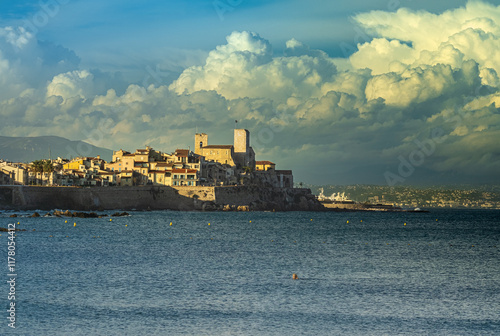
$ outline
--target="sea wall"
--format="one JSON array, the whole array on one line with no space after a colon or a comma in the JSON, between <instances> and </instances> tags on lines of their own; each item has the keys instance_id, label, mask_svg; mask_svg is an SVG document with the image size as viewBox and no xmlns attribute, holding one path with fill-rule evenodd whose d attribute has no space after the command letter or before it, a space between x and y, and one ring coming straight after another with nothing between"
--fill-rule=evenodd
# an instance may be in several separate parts
<instances>
[{"instance_id":1,"label":"sea wall","mask_svg":"<svg viewBox=\"0 0 500 336\"><path fill-rule=\"evenodd\" d=\"M232 208L240 206L248 206L250 210L264 210L287 211L303 210L304 211L313 211L324 210L323 206L317 201L314 195L312 195L310 189L302 188L276 188L253 186L237 186L233 187L216 187L215 192L216 204L221 205L228 206Z\"/></svg>"},{"instance_id":2,"label":"sea wall","mask_svg":"<svg viewBox=\"0 0 500 336\"><path fill-rule=\"evenodd\" d=\"M321 210L322 206L314 198L309 189L269 188L250 186L218 187L177 187L155 186L133 187L99 187L85 188L63 187L15 186L0 186L0 210L49 210L53 209L94 210L120 209L129 210L133 209L170 210L273 210L278 211L301 210Z\"/></svg>"}]
</instances>

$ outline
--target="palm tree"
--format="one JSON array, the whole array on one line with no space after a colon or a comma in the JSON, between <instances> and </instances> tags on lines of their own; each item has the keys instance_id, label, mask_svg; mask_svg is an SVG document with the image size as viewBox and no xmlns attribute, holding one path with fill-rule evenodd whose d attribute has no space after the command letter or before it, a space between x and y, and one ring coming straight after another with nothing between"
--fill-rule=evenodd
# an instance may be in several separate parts
<instances>
[{"instance_id":1,"label":"palm tree","mask_svg":"<svg viewBox=\"0 0 500 336\"><path fill-rule=\"evenodd\" d=\"M35 174L35 185L39 183L36 183L38 180L37 178L38 174L43 172L43 167L44 163L43 160L36 160L32 162L31 167L32 170ZM43 177L42 178L43 180Z\"/></svg>"},{"instance_id":2,"label":"palm tree","mask_svg":"<svg viewBox=\"0 0 500 336\"><path fill-rule=\"evenodd\" d=\"M49 160L36 160L32 162L31 167L36 176L35 178L37 181L37 174L40 173L42 174L42 183L41 183L43 186L44 173L49 173L49 177L51 172L52 173L54 169L51 161Z\"/></svg>"},{"instance_id":3,"label":"palm tree","mask_svg":"<svg viewBox=\"0 0 500 336\"><path fill-rule=\"evenodd\" d=\"M44 173L48 173L50 178L51 173L53 172L54 168L52 164L51 160L44 160L43 163L42 168L43 166L43 171Z\"/></svg>"}]
</instances>

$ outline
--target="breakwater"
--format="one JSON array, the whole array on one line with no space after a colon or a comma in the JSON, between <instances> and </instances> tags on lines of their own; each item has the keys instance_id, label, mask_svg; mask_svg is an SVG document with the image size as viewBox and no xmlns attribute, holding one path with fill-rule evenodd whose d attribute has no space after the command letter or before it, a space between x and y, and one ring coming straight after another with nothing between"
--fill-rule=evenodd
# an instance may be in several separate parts
<instances>
[{"instance_id":1,"label":"breakwater","mask_svg":"<svg viewBox=\"0 0 500 336\"><path fill-rule=\"evenodd\" d=\"M49 210L53 209L98 210L122 209L127 210L193 210L256 211L274 210L279 211L318 211L324 209L311 193L310 189L302 188L267 188L255 186L200 187L178 187L156 186L132 187L98 187L84 188L62 187L18 186L0 186L0 210Z\"/></svg>"}]
</instances>

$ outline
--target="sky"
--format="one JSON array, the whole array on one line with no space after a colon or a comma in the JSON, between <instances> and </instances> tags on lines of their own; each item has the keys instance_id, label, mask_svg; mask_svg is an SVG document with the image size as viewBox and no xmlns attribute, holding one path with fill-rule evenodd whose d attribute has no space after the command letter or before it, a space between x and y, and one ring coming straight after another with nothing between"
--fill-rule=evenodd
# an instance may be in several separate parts
<instances>
[{"instance_id":1,"label":"sky","mask_svg":"<svg viewBox=\"0 0 500 336\"><path fill-rule=\"evenodd\" d=\"M469 184L500 183L500 6L486 1L373 0L369 1L229 0L151 1L125 0L32 0L0 3L0 136L29 136L56 135L112 149L132 150L148 145L165 152L171 152L178 148L193 148L195 132L207 132L210 144L232 144L234 123L251 131L251 143L259 159L277 163L277 169L293 169L296 182L319 184Z\"/></svg>"}]
</instances>

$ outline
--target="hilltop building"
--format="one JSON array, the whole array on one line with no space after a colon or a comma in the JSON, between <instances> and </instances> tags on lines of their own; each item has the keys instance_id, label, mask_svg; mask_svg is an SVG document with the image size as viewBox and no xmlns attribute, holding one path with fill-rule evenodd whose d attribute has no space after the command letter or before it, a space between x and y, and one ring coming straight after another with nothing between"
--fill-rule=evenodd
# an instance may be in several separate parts
<instances>
[{"instance_id":1,"label":"hilltop building","mask_svg":"<svg viewBox=\"0 0 500 336\"><path fill-rule=\"evenodd\" d=\"M234 145L208 145L208 135L204 133L195 133L195 153L204 157L207 165L211 163L222 165L217 172L218 176L216 180L224 180L224 170L226 173L225 183L234 184L243 184L248 183L268 186L273 187L282 187L293 188L293 175L291 170L275 170L276 164L269 161L256 161L254 151L250 144L250 132L245 129L234 129Z\"/></svg>"},{"instance_id":2,"label":"hilltop building","mask_svg":"<svg viewBox=\"0 0 500 336\"><path fill-rule=\"evenodd\" d=\"M204 156L206 161L212 161L227 165L236 167L236 169L241 169L247 167L254 171L255 167L255 153L253 149L250 145L250 132L245 129L234 129L234 141L233 145L208 145L208 135L204 133L195 133L195 153L199 155Z\"/></svg>"},{"instance_id":3,"label":"hilltop building","mask_svg":"<svg viewBox=\"0 0 500 336\"><path fill-rule=\"evenodd\" d=\"M276 165L275 163L268 161L256 161L256 171L263 171L274 170Z\"/></svg>"},{"instance_id":4,"label":"hilltop building","mask_svg":"<svg viewBox=\"0 0 500 336\"><path fill-rule=\"evenodd\" d=\"M112 162L106 164L106 170L117 175L116 183L123 186L144 185L188 186L195 186L200 185L200 180L203 158L187 149L177 149L173 154L167 154L154 150L149 146L144 149L138 149L133 153L121 150L114 152Z\"/></svg>"}]
</instances>

